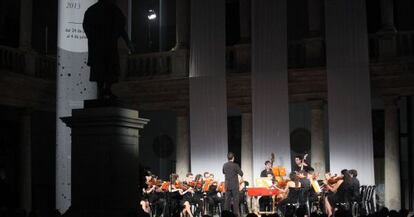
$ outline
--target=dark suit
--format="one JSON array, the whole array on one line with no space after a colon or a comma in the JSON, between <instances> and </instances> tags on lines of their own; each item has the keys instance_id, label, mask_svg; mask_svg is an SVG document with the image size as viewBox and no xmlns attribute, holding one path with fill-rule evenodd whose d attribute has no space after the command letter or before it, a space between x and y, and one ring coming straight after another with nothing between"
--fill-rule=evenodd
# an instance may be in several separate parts
<instances>
[{"instance_id":1,"label":"dark suit","mask_svg":"<svg viewBox=\"0 0 414 217\"><path fill-rule=\"evenodd\" d=\"M233 213L238 216L239 216L239 184L238 175L243 176L243 172L241 170L239 165L231 161L227 161L223 166L223 173L225 176L225 187L226 191L225 194L225 198L224 209L226 210L230 210L231 205L231 201L233 198Z\"/></svg>"}]
</instances>

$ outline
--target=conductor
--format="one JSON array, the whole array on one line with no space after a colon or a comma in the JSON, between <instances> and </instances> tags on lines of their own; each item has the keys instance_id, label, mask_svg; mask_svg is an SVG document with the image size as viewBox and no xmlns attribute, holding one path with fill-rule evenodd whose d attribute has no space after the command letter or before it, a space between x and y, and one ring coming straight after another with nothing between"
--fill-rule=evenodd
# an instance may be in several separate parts
<instances>
[{"instance_id":1,"label":"conductor","mask_svg":"<svg viewBox=\"0 0 414 217\"><path fill-rule=\"evenodd\" d=\"M240 216L239 211L239 182L238 175L243 176L243 172L241 171L240 166L236 163L234 161L235 157L233 153L230 151L227 155L228 161L223 166L223 173L225 176L225 195L224 210L226 210L230 211L231 209L231 204L233 204L233 212L236 216Z\"/></svg>"},{"instance_id":2,"label":"conductor","mask_svg":"<svg viewBox=\"0 0 414 217\"><path fill-rule=\"evenodd\" d=\"M98 85L98 96L100 99L114 97L111 92L111 85L118 81L120 66L118 50L118 38L122 37L127 44L130 51L133 49L125 29L126 19L121 11L113 2L113 0L98 0L98 2L89 7L84 14L83 28L88 39L88 66L90 66L90 81L96 81Z\"/></svg>"}]
</instances>

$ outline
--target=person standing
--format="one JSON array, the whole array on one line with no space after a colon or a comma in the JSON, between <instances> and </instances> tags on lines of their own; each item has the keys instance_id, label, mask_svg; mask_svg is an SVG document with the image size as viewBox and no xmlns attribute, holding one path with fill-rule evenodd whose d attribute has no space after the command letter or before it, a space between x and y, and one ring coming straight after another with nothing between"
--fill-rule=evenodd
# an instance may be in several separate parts
<instances>
[{"instance_id":1,"label":"person standing","mask_svg":"<svg viewBox=\"0 0 414 217\"><path fill-rule=\"evenodd\" d=\"M231 209L231 204L233 204L233 212L236 216L240 216L239 213L239 182L238 175L243 176L243 172L241 171L240 166L236 163L234 162L235 156L231 151L227 155L228 162L226 162L223 166L223 173L225 177L225 196L224 209L230 211Z\"/></svg>"}]
</instances>

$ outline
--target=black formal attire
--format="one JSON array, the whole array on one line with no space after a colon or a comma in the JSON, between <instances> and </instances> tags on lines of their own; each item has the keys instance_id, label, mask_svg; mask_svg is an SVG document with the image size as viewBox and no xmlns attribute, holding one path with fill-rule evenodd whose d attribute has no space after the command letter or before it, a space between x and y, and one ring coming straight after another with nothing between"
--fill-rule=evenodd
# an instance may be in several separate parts
<instances>
[{"instance_id":1,"label":"black formal attire","mask_svg":"<svg viewBox=\"0 0 414 217\"><path fill-rule=\"evenodd\" d=\"M233 205L233 212L236 216L240 216L239 213L239 184L238 175L243 176L243 172L241 170L239 165L231 161L227 161L223 166L223 173L225 176L225 190L226 188L225 194L225 198L224 209L226 210L230 210L231 206L232 203ZM232 202L231 204L232 200L233 198L233 204Z\"/></svg>"},{"instance_id":2,"label":"black formal attire","mask_svg":"<svg viewBox=\"0 0 414 217\"><path fill-rule=\"evenodd\" d=\"M98 81L98 86L103 83L111 84L117 82L119 76L120 66L118 50L118 38L121 36L125 37L126 33L125 29L126 19L120 9L114 4L104 0L101 0L96 3L87 9L84 15L83 28L88 39L88 61L87 63L90 67L90 81Z\"/></svg>"},{"instance_id":3,"label":"black formal attire","mask_svg":"<svg viewBox=\"0 0 414 217\"><path fill-rule=\"evenodd\" d=\"M271 196L262 196L259 200L259 207L260 211L266 211L266 207L269 210L273 209L271 207L273 201ZM261 172L260 177L268 177L268 174L272 174L272 178L273 177L273 173L272 170L267 170L265 169Z\"/></svg>"},{"instance_id":4,"label":"black formal attire","mask_svg":"<svg viewBox=\"0 0 414 217\"><path fill-rule=\"evenodd\" d=\"M314 170L311 166L307 165L308 166L303 166L303 170L307 172L312 171L310 170ZM293 170L295 172L299 172L301 169L301 167L295 164Z\"/></svg>"},{"instance_id":5,"label":"black formal attire","mask_svg":"<svg viewBox=\"0 0 414 217\"><path fill-rule=\"evenodd\" d=\"M359 180L355 177L352 178L351 187L352 192L351 195L351 200L354 201L359 202L361 201L360 188L360 184Z\"/></svg>"}]
</instances>

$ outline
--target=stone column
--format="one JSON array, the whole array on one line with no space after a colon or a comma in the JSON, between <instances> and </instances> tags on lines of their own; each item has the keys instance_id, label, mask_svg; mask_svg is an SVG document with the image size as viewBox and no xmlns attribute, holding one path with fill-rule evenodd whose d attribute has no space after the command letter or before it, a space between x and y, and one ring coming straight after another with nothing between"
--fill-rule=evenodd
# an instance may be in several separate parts
<instances>
[{"instance_id":1,"label":"stone column","mask_svg":"<svg viewBox=\"0 0 414 217\"><path fill-rule=\"evenodd\" d=\"M242 126L241 157L241 168L244 173L244 174L243 178L250 183L250 187L254 185L253 163L252 142L252 114L250 113L242 113Z\"/></svg>"},{"instance_id":2,"label":"stone column","mask_svg":"<svg viewBox=\"0 0 414 217\"><path fill-rule=\"evenodd\" d=\"M324 175L326 171L326 166L324 138L323 115L323 101L321 100L310 101L311 109L311 158L312 166L316 172L319 172L319 178L323 179Z\"/></svg>"},{"instance_id":3,"label":"stone column","mask_svg":"<svg viewBox=\"0 0 414 217\"><path fill-rule=\"evenodd\" d=\"M239 0L239 4L240 30L240 40L239 44L241 44L250 43L251 39L251 0Z\"/></svg>"},{"instance_id":4,"label":"stone column","mask_svg":"<svg viewBox=\"0 0 414 217\"><path fill-rule=\"evenodd\" d=\"M308 36L305 40L306 52L306 65L311 66L320 65L324 61L323 56L324 50L322 38L321 33L321 22L322 24L321 17L322 5L321 0L308 0Z\"/></svg>"},{"instance_id":5,"label":"stone column","mask_svg":"<svg viewBox=\"0 0 414 217\"><path fill-rule=\"evenodd\" d=\"M400 210L401 206L401 193L400 168L399 130L399 122L397 100L399 99L396 97L385 97L384 100L385 110L384 108L385 130L385 193L385 206L389 208L389 209Z\"/></svg>"},{"instance_id":6,"label":"stone column","mask_svg":"<svg viewBox=\"0 0 414 217\"><path fill-rule=\"evenodd\" d=\"M32 185L31 164L32 166L31 159L31 114L30 110L24 110L21 115L20 124L20 140L19 157L20 163L19 178L20 182L19 208L24 209L27 213L31 211L32 207Z\"/></svg>"},{"instance_id":7,"label":"stone column","mask_svg":"<svg viewBox=\"0 0 414 217\"><path fill-rule=\"evenodd\" d=\"M33 1L31 0L21 0L20 5L20 21L19 42L19 48L25 50L29 50L32 48L31 43L32 23L32 7Z\"/></svg>"},{"instance_id":8,"label":"stone column","mask_svg":"<svg viewBox=\"0 0 414 217\"><path fill-rule=\"evenodd\" d=\"M252 113L242 113L242 124L241 147L241 168L244 174L243 178L244 180L249 182L249 186L251 186L251 187L255 185L254 181L253 166L253 161L252 138ZM252 210L252 204L248 202L248 210ZM258 201L254 201L255 204Z\"/></svg>"},{"instance_id":9,"label":"stone column","mask_svg":"<svg viewBox=\"0 0 414 217\"><path fill-rule=\"evenodd\" d=\"M176 172L179 176L180 177L185 177L186 173L191 171L190 170L190 163L189 134L189 123L188 116L186 115L180 115L182 116L177 116L176 121L177 130L176 139L177 139L176 146Z\"/></svg>"},{"instance_id":10,"label":"stone column","mask_svg":"<svg viewBox=\"0 0 414 217\"><path fill-rule=\"evenodd\" d=\"M382 31L396 31L394 24L394 7L393 0L381 0L381 17Z\"/></svg>"},{"instance_id":11,"label":"stone column","mask_svg":"<svg viewBox=\"0 0 414 217\"><path fill-rule=\"evenodd\" d=\"M320 36L321 34L321 17L322 11L321 0L309 0L307 1L308 5L308 24L309 36L313 37L316 36Z\"/></svg>"},{"instance_id":12,"label":"stone column","mask_svg":"<svg viewBox=\"0 0 414 217\"><path fill-rule=\"evenodd\" d=\"M190 4L189 0L176 0L176 44L173 50L184 49L188 49L189 47L189 39L190 17Z\"/></svg>"},{"instance_id":13,"label":"stone column","mask_svg":"<svg viewBox=\"0 0 414 217\"><path fill-rule=\"evenodd\" d=\"M397 51L396 42L396 35L397 31L394 24L394 7L393 0L381 0L381 28L378 32L379 40L379 52L380 58L387 58L395 56Z\"/></svg>"}]
</instances>

